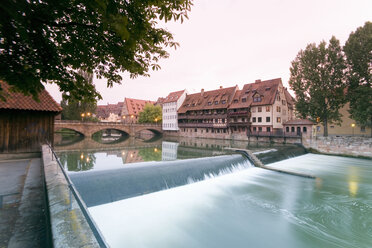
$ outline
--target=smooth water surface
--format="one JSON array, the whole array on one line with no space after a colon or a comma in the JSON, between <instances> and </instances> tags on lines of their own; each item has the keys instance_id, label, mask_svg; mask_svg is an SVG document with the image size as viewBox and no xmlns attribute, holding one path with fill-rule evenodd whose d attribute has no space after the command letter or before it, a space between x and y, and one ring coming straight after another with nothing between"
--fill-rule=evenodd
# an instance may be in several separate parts
<instances>
[{"instance_id":1,"label":"smooth water surface","mask_svg":"<svg viewBox=\"0 0 372 248\"><path fill-rule=\"evenodd\" d=\"M206 180L145 195L88 208L94 219L111 247L149 247L153 248L194 247L296 247L353 247L357 248L372 247L372 161L368 160L310 154L300 156L271 164L269 165L298 172L309 173L318 177L316 180L269 171L257 168L250 168L217 177L211 177Z\"/></svg>"}]
</instances>

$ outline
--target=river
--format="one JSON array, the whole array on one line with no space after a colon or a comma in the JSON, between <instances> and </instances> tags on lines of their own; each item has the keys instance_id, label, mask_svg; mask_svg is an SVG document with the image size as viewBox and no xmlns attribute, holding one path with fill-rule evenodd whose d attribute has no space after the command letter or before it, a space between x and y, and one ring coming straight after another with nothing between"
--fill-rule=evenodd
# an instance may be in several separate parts
<instances>
[{"instance_id":1,"label":"river","mask_svg":"<svg viewBox=\"0 0 372 248\"><path fill-rule=\"evenodd\" d=\"M196 139L155 139L147 141L130 138L119 143L100 145L81 140L76 144L69 144L56 147L59 157L87 205L90 212L110 247L162 247L344 247L372 247L372 161L368 160L306 153L300 146L288 145L248 144L244 142ZM279 173L254 167L242 155L234 154L223 147L232 147L250 149L268 166L276 168L315 175L317 179L312 179Z\"/></svg>"}]
</instances>

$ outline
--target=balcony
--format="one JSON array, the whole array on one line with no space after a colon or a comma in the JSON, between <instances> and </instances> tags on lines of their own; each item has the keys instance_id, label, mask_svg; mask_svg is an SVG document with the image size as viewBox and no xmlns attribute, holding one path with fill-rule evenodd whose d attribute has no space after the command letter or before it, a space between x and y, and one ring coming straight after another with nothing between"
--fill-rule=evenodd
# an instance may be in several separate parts
<instances>
[{"instance_id":1,"label":"balcony","mask_svg":"<svg viewBox=\"0 0 372 248\"><path fill-rule=\"evenodd\" d=\"M227 124L225 123L178 123L179 128L226 128L227 126Z\"/></svg>"},{"instance_id":2,"label":"balcony","mask_svg":"<svg viewBox=\"0 0 372 248\"><path fill-rule=\"evenodd\" d=\"M252 124L248 121L243 121L245 122L241 121L235 121L237 122L232 121L230 123L229 121L229 126L246 126L246 127L251 125Z\"/></svg>"},{"instance_id":3,"label":"balcony","mask_svg":"<svg viewBox=\"0 0 372 248\"><path fill-rule=\"evenodd\" d=\"M179 115L178 118L180 120L182 119L191 120L210 119L223 119L227 118L227 114L200 114L196 115Z\"/></svg>"},{"instance_id":4,"label":"balcony","mask_svg":"<svg viewBox=\"0 0 372 248\"><path fill-rule=\"evenodd\" d=\"M247 111L240 111L236 112L230 112L229 111L228 116L245 116L249 115L249 112Z\"/></svg>"}]
</instances>

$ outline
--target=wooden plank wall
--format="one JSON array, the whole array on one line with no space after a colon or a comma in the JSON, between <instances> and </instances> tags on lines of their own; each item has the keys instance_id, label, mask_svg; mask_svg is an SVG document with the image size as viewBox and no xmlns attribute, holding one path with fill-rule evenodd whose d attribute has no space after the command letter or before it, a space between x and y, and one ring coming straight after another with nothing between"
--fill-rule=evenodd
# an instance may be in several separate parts
<instances>
[{"instance_id":1,"label":"wooden plank wall","mask_svg":"<svg viewBox=\"0 0 372 248\"><path fill-rule=\"evenodd\" d=\"M36 111L10 110L0 110L0 153L34 152L40 152L40 145L46 141L53 143L54 127L54 117L56 113L52 112Z\"/></svg>"}]
</instances>

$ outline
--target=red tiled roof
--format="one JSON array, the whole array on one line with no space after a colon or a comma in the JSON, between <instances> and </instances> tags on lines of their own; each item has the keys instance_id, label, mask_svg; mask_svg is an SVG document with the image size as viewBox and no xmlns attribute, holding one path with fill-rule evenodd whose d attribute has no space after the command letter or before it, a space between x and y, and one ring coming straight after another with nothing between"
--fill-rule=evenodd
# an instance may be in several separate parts
<instances>
[{"instance_id":1,"label":"red tiled roof","mask_svg":"<svg viewBox=\"0 0 372 248\"><path fill-rule=\"evenodd\" d=\"M270 105L274 103L279 84L281 83L281 78L276 78L278 79L274 79L263 81L257 80L255 83L245 84L240 92L236 94L229 108L243 108L251 106L262 105ZM261 95L262 101L260 102L253 102L253 97L257 94ZM246 101L244 103L243 100L245 97Z\"/></svg>"},{"instance_id":2,"label":"red tiled roof","mask_svg":"<svg viewBox=\"0 0 372 248\"><path fill-rule=\"evenodd\" d=\"M182 90L180 91L172 92L165 98L164 103L174 102L178 100L182 95L185 91L186 90Z\"/></svg>"},{"instance_id":3,"label":"red tiled roof","mask_svg":"<svg viewBox=\"0 0 372 248\"><path fill-rule=\"evenodd\" d=\"M307 119L297 119L293 120L290 120L282 124L285 125L313 125L315 124L311 121Z\"/></svg>"},{"instance_id":4,"label":"red tiled roof","mask_svg":"<svg viewBox=\"0 0 372 248\"><path fill-rule=\"evenodd\" d=\"M238 89L236 85L235 87L222 88L215 90L203 92L187 95L185 100L180 108L178 112L180 113L184 113L191 110L216 109L227 108L235 94ZM215 104L216 100L218 103L217 105Z\"/></svg>"},{"instance_id":5,"label":"red tiled roof","mask_svg":"<svg viewBox=\"0 0 372 248\"><path fill-rule=\"evenodd\" d=\"M134 99L130 98L125 98L125 100L124 102L127 108L129 116L130 115L137 115L142 111L144 107L147 103L154 104L155 104L155 102L147 100Z\"/></svg>"},{"instance_id":6,"label":"red tiled roof","mask_svg":"<svg viewBox=\"0 0 372 248\"><path fill-rule=\"evenodd\" d=\"M112 113L120 116L121 114L122 109L124 104L124 102L120 102L116 104L98 105L96 109L96 113L97 117L105 118L109 117L110 113Z\"/></svg>"},{"instance_id":7,"label":"red tiled roof","mask_svg":"<svg viewBox=\"0 0 372 248\"><path fill-rule=\"evenodd\" d=\"M26 96L21 93L16 93L11 91L11 86L4 82L5 81L0 81L0 83L2 90L2 95L5 96L6 100L5 102L0 99L0 109L7 109L28 110L41 111L56 112L60 112L63 110L60 106L50 95L45 89L40 92L38 96L39 101L35 101L31 96Z\"/></svg>"},{"instance_id":8,"label":"red tiled roof","mask_svg":"<svg viewBox=\"0 0 372 248\"><path fill-rule=\"evenodd\" d=\"M160 97L159 97L156 102L155 105L162 105L164 103L165 99L166 98Z\"/></svg>"}]
</instances>

